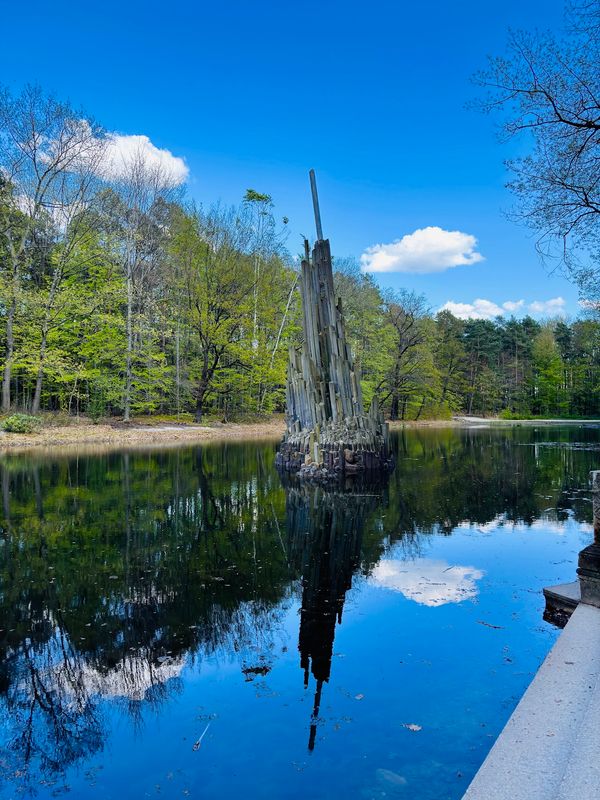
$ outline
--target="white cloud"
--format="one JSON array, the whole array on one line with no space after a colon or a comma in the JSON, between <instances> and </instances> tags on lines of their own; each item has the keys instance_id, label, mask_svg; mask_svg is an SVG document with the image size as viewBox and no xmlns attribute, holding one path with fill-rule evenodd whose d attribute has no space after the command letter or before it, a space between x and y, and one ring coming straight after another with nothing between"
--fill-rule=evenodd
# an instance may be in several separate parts
<instances>
[{"instance_id":1,"label":"white cloud","mask_svg":"<svg viewBox=\"0 0 600 800\"><path fill-rule=\"evenodd\" d=\"M13 196L13 204L24 214L31 217L36 213L39 217L40 212L46 215L46 219L54 224L55 228L62 232L66 231L69 225L76 216L85 209L85 204L79 200L61 203L58 199L53 203L42 205L36 209L34 199L25 194L18 194Z\"/></svg>"},{"instance_id":2,"label":"white cloud","mask_svg":"<svg viewBox=\"0 0 600 800\"><path fill-rule=\"evenodd\" d=\"M379 562L372 572L371 581L378 586L402 593L407 598L425 606L435 607L450 603L457 603L476 597L478 593L476 582L484 576L484 572L470 566L450 565L444 560L420 559L412 563L393 559L384 559Z\"/></svg>"},{"instance_id":3,"label":"white cloud","mask_svg":"<svg viewBox=\"0 0 600 800\"><path fill-rule=\"evenodd\" d=\"M190 172L182 157L174 156L170 150L156 147L146 135L125 135L114 133L108 133L106 150L103 160L101 171L104 178L115 180L126 177L131 168L138 160L143 162L146 169L160 171L173 186L182 184L187 178Z\"/></svg>"},{"instance_id":4,"label":"white cloud","mask_svg":"<svg viewBox=\"0 0 600 800\"><path fill-rule=\"evenodd\" d=\"M446 302L438 311L448 310L456 317L462 319L485 319L490 320L504 313L504 309L491 301L484 299L477 299L470 303L459 303L452 301Z\"/></svg>"},{"instance_id":5,"label":"white cloud","mask_svg":"<svg viewBox=\"0 0 600 800\"><path fill-rule=\"evenodd\" d=\"M436 226L431 226L414 231L388 244L376 244L366 249L360 258L363 272L388 272L417 273L421 274L439 272L454 267L473 264L483 260L483 256L476 251L477 240L474 236L458 231L448 231Z\"/></svg>"},{"instance_id":6,"label":"white cloud","mask_svg":"<svg viewBox=\"0 0 600 800\"><path fill-rule=\"evenodd\" d=\"M55 158L54 169L64 169L66 175L80 171L84 174L96 176L105 181L118 181L127 178L136 173L152 179L166 188L174 188L184 183L190 172L183 158L176 156L169 150L158 148L146 135L127 135L110 132L102 136L92 129L87 120L70 120L68 129L70 148L62 147L65 153L62 157L59 141L46 138L41 143L45 149L41 152L40 161L48 165ZM61 229L66 228L75 213L81 211L80 182L67 180L55 180L46 194L43 206L45 211ZM18 176L10 176L20 190L14 195L14 202L19 209L30 216L35 212L32 189L27 174L22 181L17 180ZM0 172L6 173L5 168L0 168Z\"/></svg>"},{"instance_id":7,"label":"white cloud","mask_svg":"<svg viewBox=\"0 0 600 800\"><path fill-rule=\"evenodd\" d=\"M470 303L457 302L450 300L440 307L439 311L449 310L455 317L462 319L484 319L491 320L508 312L513 313L526 310L530 314L537 316L562 316L566 314L564 307L566 303L562 296L544 301L533 301L526 305L524 300L513 301L507 300L500 305L487 299L479 298Z\"/></svg>"},{"instance_id":8,"label":"white cloud","mask_svg":"<svg viewBox=\"0 0 600 800\"><path fill-rule=\"evenodd\" d=\"M502 304L503 309L512 313L513 313L521 309L524 305L525 301L522 299L517 301L507 301Z\"/></svg>"},{"instance_id":9,"label":"white cloud","mask_svg":"<svg viewBox=\"0 0 600 800\"><path fill-rule=\"evenodd\" d=\"M566 303L562 297L557 297L546 301L534 301L528 305L528 309L529 313L536 315L554 316L559 315L563 316L566 314L564 307Z\"/></svg>"}]
</instances>

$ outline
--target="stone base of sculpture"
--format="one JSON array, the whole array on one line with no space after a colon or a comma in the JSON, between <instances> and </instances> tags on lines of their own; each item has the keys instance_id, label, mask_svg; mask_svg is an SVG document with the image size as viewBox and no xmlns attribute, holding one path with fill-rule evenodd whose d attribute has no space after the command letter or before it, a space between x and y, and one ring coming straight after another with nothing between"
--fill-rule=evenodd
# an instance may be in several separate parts
<instances>
[{"instance_id":1,"label":"stone base of sculpture","mask_svg":"<svg viewBox=\"0 0 600 800\"><path fill-rule=\"evenodd\" d=\"M327 422L316 425L313 429L288 432L280 446L276 458L276 465L280 470L298 473L299 477L325 481L363 473L367 474L391 472L394 467L394 460L388 446L388 424L381 419L374 419L374 415L369 414L359 417L355 417L339 422Z\"/></svg>"}]
</instances>

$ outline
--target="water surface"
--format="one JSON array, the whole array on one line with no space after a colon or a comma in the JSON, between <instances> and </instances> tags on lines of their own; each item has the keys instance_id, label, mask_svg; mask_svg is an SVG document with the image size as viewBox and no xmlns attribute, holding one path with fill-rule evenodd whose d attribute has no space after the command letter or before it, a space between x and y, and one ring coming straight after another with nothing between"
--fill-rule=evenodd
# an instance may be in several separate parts
<instances>
[{"instance_id":1,"label":"water surface","mask_svg":"<svg viewBox=\"0 0 600 800\"><path fill-rule=\"evenodd\" d=\"M459 800L559 632L543 620L542 586L574 578L578 551L591 540L591 513L588 472L600 463L600 429L592 427L412 430L395 435L397 467L387 484L321 488L284 485L273 466L275 443L212 444L200 447L78 456L5 455L0 458L3 503L0 524L0 797L177 798L406 798Z\"/></svg>"}]
</instances>

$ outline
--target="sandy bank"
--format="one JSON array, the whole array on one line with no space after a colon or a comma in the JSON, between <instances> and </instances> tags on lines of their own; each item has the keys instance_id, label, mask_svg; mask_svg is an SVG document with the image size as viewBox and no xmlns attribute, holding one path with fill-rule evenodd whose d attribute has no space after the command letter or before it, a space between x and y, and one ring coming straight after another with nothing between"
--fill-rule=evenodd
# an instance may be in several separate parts
<instances>
[{"instance_id":1,"label":"sandy bank","mask_svg":"<svg viewBox=\"0 0 600 800\"><path fill-rule=\"evenodd\" d=\"M0 452L37 448L67 448L81 445L118 447L157 445L192 444L196 442L231 439L236 440L249 439L280 438L285 428L282 419L274 419L269 421L257 423L200 425L171 423L146 425L138 423L93 424L89 422L80 422L71 424L45 427L34 433L28 434L20 434L0 432Z\"/></svg>"}]
</instances>

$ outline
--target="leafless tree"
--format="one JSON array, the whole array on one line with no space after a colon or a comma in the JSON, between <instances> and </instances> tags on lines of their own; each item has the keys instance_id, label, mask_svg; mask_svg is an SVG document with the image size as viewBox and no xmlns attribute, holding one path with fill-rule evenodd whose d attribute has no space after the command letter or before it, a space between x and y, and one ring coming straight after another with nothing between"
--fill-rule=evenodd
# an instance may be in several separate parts
<instances>
[{"instance_id":1,"label":"leafless tree","mask_svg":"<svg viewBox=\"0 0 600 800\"><path fill-rule=\"evenodd\" d=\"M427 305L424 296L405 290L401 290L397 292L389 291L385 293L385 306L386 316L393 329L394 348L391 372L386 378L387 391L382 398L382 402L390 401L390 419L395 420L404 415L404 411L415 376L420 367L419 348L426 341L426 334L422 322L428 312Z\"/></svg>"},{"instance_id":2,"label":"leafless tree","mask_svg":"<svg viewBox=\"0 0 600 800\"><path fill-rule=\"evenodd\" d=\"M517 196L516 216L538 235L538 248L544 259L555 266L562 265L579 286L583 296L598 297L600 265L600 72L600 3L596 0L570 3L567 7L565 32L562 38L547 34L516 32L510 33L507 56L490 59L489 68L476 76L476 81L485 91L477 106L485 112L501 111L505 137L522 137L530 144L530 155L508 162L514 177L509 185Z\"/></svg>"},{"instance_id":3,"label":"leafless tree","mask_svg":"<svg viewBox=\"0 0 600 800\"><path fill-rule=\"evenodd\" d=\"M46 343L52 320L55 299L73 251L88 228L84 220L86 207L95 189L104 151L105 141L102 130L89 118L69 105L44 94L39 87L28 86L17 96L12 96L7 89L0 89L0 172L3 190L0 205L0 238L6 254L2 277L3 303L5 307L5 353L2 384L2 411L8 411L11 404L11 379L15 348L15 322L23 277L31 266L29 262L32 253L54 247L57 254L51 268L42 318L42 333L32 411L39 410Z\"/></svg>"},{"instance_id":4,"label":"leafless tree","mask_svg":"<svg viewBox=\"0 0 600 800\"><path fill-rule=\"evenodd\" d=\"M161 212L181 195L181 178L170 170L168 166L149 157L141 145L127 155L115 166L114 162L104 177L112 190L108 198L109 211L107 216L126 283L126 354L124 399L123 404L125 422L131 417L134 373L135 338L134 322L137 314L142 311L149 298L148 290L155 277L166 234L165 226L161 224Z\"/></svg>"}]
</instances>

